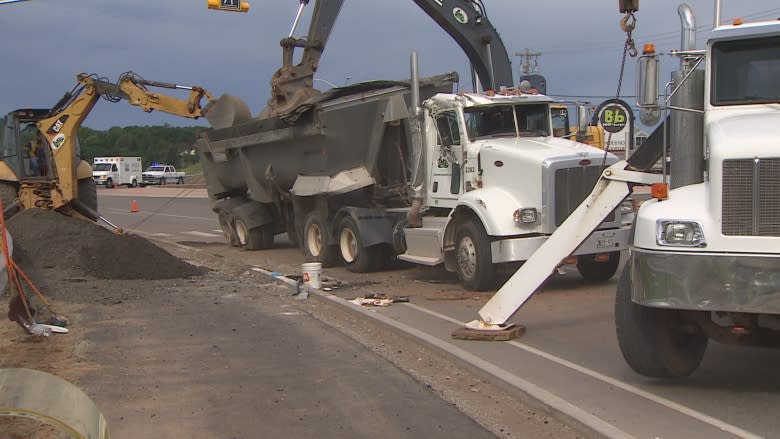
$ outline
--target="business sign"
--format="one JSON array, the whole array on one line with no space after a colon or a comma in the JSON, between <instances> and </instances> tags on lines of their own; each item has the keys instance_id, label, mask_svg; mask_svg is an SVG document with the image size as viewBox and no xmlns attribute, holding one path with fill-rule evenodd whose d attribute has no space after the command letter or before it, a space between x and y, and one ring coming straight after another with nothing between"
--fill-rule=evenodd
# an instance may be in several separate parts
<instances>
[{"instance_id":1,"label":"business sign","mask_svg":"<svg viewBox=\"0 0 780 439\"><path fill-rule=\"evenodd\" d=\"M612 99L604 102L597 107L596 112L597 123L605 131L605 147L608 151L613 153L624 159L628 158L635 148L633 135L634 131L634 115L629 105L621 100Z\"/></svg>"}]
</instances>

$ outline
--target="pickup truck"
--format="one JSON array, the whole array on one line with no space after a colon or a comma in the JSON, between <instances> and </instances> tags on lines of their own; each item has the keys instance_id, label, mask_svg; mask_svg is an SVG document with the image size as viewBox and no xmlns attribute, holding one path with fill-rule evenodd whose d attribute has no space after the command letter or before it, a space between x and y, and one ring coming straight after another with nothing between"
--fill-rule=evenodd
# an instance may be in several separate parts
<instances>
[{"instance_id":1,"label":"pickup truck","mask_svg":"<svg viewBox=\"0 0 780 439\"><path fill-rule=\"evenodd\" d=\"M174 166L170 165L150 165L142 174L142 181L139 186L154 185L165 185L169 183L182 184L184 183L185 173L176 171Z\"/></svg>"}]
</instances>

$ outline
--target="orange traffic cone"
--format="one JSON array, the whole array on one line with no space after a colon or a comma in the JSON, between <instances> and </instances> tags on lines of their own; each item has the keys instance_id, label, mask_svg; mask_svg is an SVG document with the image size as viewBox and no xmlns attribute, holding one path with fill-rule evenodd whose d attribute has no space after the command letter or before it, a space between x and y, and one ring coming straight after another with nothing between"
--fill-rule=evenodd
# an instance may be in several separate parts
<instances>
[{"instance_id":1,"label":"orange traffic cone","mask_svg":"<svg viewBox=\"0 0 780 439\"><path fill-rule=\"evenodd\" d=\"M136 200L134 198L131 203L131 213L135 213L139 212L138 204Z\"/></svg>"}]
</instances>

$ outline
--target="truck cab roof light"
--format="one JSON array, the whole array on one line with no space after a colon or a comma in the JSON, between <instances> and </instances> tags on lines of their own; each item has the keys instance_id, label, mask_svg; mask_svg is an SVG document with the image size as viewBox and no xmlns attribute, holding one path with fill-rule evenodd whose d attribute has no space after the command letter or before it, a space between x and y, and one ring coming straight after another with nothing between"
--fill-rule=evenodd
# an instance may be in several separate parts
<instances>
[{"instance_id":1,"label":"truck cab roof light","mask_svg":"<svg viewBox=\"0 0 780 439\"><path fill-rule=\"evenodd\" d=\"M665 183L654 183L651 187L651 197L660 200L664 200L668 198L668 185Z\"/></svg>"}]
</instances>

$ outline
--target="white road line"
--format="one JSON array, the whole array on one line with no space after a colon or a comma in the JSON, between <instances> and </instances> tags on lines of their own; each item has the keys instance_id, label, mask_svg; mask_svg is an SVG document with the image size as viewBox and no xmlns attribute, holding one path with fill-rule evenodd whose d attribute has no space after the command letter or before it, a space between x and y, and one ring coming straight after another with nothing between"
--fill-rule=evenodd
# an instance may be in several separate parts
<instances>
[{"instance_id":1,"label":"white road line","mask_svg":"<svg viewBox=\"0 0 780 439\"><path fill-rule=\"evenodd\" d=\"M221 234L215 234L197 231L183 231L182 234L192 235L201 237L214 238L218 238L224 236Z\"/></svg>"},{"instance_id":2,"label":"white road line","mask_svg":"<svg viewBox=\"0 0 780 439\"><path fill-rule=\"evenodd\" d=\"M132 213L126 210L113 208L107 208L105 209L101 209L101 212L106 211L121 213L125 213L129 214L138 215L139 213L143 214L147 214L157 216L161 216L177 218L187 219L218 222L217 218L213 218L199 217L169 214L160 213L148 211L141 211L137 213Z\"/></svg>"},{"instance_id":3,"label":"white road line","mask_svg":"<svg viewBox=\"0 0 780 439\"><path fill-rule=\"evenodd\" d=\"M172 237L177 235L165 233L141 233L148 236L159 237Z\"/></svg>"},{"instance_id":4,"label":"white road line","mask_svg":"<svg viewBox=\"0 0 780 439\"><path fill-rule=\"evenodd\" d=\"M633 394L644 398L719 429L747 439L761 439L761 436L722 421L688 407L608 376L584 367L520 342L512 340L506 343L576 371ZM466 323L445 315L411 303L404 304L428 315L462 326Z\"/></svg>"}]
</instances>

